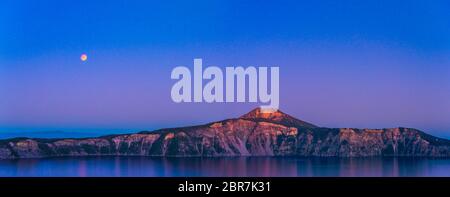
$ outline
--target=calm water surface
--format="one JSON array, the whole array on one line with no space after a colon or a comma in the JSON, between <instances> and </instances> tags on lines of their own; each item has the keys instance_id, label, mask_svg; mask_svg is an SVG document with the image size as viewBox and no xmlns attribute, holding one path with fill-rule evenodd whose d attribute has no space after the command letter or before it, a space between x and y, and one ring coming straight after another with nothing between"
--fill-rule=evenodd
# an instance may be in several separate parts
<instances>
[{"instance_id":1,"label":"calm water surface","mask_svg":"<svg viewBox=\"0 0 450 197\"><path fill-rule=\"evenodd\" d=\"M215 158L170 158L148 157L67 157L63 158L30 159L8 160L0 160L0 176L12 177L19 176L83 176L104 176L108 177L133 176L157 177L164 176L172 177L187 176L230 176L234 177L261 176L353 176L450 176L450 159L403 158L308 158L286 157L237 157Z\"/></svg>"}]
</instances>

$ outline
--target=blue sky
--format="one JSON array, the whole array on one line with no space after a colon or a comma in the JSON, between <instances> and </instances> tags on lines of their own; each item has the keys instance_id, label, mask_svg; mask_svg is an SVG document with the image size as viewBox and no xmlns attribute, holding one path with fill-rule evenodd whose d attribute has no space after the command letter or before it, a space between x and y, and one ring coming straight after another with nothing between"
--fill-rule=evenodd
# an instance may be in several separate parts
<instances>
[{"instance_id":1,"label":"blue sky","mask_svg":"<svg viewBox=\"0 0 450 197\"><path fill-rule=\"evenodd\" d=\"M2 55L8 57L15 56L19 58L39 55L57 51L80 50L96 47L106 48L143 47L153 46L170 48L175 46L197 44L214 44L271 41L306 42L316 40L322 41L349 42L353 38L358 38L390 43L431 53L449 50L450 35L448 20L450 16L448 10L450 6L448 1L364 1L313 1L199 1L88 1L65 2L57 1L17 1L7 1L2 3L2 41L4 45Z\"/></svg>"},{"instance_id":2,"label":"blue sky","mask_svg":"<svg viewBox=\"0 0 450 197\"><path fill-rule=\"evenodd\" d=\"M206 65L227 66L280 66L281 80L281 110L315 124L330 127L414 127L442 136L450 136L450 2L445 1L194 1L25 1L1 1L0 11L0 131L47 130L128 130L190 125L237 116L254 108L254 104L174 104L170 98L170 88L174 81L170 80L170 72L176 65L192 66L193 58L202 57ZM88 62L80 62L79 57L83 53L89 54Z\"/></svg>"}]
</instances>

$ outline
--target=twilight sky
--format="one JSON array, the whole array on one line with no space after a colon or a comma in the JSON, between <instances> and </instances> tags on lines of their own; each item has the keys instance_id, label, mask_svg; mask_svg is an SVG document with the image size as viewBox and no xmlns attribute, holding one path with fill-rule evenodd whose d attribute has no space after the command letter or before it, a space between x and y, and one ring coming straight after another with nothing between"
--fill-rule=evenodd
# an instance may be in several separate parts
<instances>
[{"instance_id":1,"label":"twilight sky","mask_svg":"<svg viewBox=\"0 0 450 197\"><path fill-rule=\"evenodd\" d=\"M260 104L237 104L173 103L170 97L170 90L175 81L170 79L171 70L178 65L193 68L193 58L203 58L203 66L280 66L280 110L320 126L374 128L405 126L417 128L442 137L450 137L450 1L421 1L319 1L315 2L291 1L111 1L74 1L37 1L7 0L0 3L0 132L45 131L52 130L121 132L198 124L239 116ZM86 62L79 61L82 53L89 55Z\"/></svg>"}]
</instances>

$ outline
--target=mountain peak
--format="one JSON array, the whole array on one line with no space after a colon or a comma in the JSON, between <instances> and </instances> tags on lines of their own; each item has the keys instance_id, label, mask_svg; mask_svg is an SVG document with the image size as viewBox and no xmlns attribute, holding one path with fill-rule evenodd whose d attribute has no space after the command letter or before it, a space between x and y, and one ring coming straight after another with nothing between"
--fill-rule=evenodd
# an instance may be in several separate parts
<instances>
[{"instance_id":1,"label":"mountain peak","mask_svg":"<svg viewBox=\"0 0 450 197\"><path fill-rule=\"evenodd\" d=\"M240 117L240 118L247 119L262 118L277 117L282 116L285 114L279 110L267 110L260 108L262 107L258 107L254 109Z\"/></svg>"},{"instance_id":2,"label":"mountain peak","mask_svg":"<svg viewBox=\"0 0 450 197\"><path fill-rule=\"evenodd\" d=\"M258 107L238 118L255 121L262 121L275 123L294 127L302 127L313 128L318 126L312 124L295 118L279 110L266 110L259 107Z\"/></svg>"}]
</instances>

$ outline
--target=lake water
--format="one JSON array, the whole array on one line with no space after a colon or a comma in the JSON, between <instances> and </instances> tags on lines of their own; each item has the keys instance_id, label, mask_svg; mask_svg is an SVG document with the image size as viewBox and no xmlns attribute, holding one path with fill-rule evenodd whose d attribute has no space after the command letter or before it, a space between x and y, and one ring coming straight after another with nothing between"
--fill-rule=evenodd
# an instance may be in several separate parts
<instances>
[{"instance_id":1,"label":"lake water","mask_svg":"<svg viewBox=\"0 0 450 197\"><path fill-rule=\"evenodd\" d=\"M57 176L84 177L88 176L117 177L126 176L137 177L141 176L148 177L154 177L217 176L248 177L321 176L348 176L352 177L365 176L404 176L408 177L415 176L450 176L450 159L404 158L309 158L287 157L233 157L211 158L171 158L149 157L64 157L60 158L30 159L8 160L0 160L0 176L4 177L29 176L35 177L48 176Z\"/></svg>"}]
</instances>

